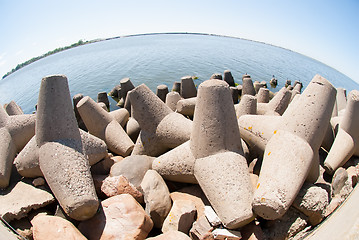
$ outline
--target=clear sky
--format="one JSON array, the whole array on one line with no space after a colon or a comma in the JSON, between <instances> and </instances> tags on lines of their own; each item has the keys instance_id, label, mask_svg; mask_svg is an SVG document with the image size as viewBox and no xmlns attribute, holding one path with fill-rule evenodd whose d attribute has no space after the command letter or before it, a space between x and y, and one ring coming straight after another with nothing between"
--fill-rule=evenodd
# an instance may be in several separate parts
<instances>
[{"instance_id":1,"label":"clear sky","mask_svg":"<svg viewBox=\"0 0 359 240\"><path fill-rule=\"evenodd\" d=\"M0 77L20 63L51 50L74 43L81 39L88 40L132 34L158 32L194 32L219 34L245 38L259 41L290 49L318 60L338 70L359 83L359 0L299 0L295 1L281 0L180 0L176 1L172 0L65 0L0 0Z\"/></svg>"}]
</instances>

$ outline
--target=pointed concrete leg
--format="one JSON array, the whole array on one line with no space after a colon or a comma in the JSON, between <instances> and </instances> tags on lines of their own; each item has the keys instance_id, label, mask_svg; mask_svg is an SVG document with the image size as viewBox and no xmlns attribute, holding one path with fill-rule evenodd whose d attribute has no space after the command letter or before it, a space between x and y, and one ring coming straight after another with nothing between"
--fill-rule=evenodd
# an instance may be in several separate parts
<instances>
[{"instance_id":1,"label":"pointed concrete leg","mask_svg":"<svg viewBox=\"0 0 359 240\"><path fill-rule=\"evenodd\" d=\"M70 94L66 77L62 75L55 75L43 78L41 84L39 95L38 104L36 135L36 141L39 147L39 160L40 168L47 182L59 203L64 210L70 217L81 221L92 217L96 212L99 204L91 175L88 161L83 153L81 138L72 106Z\"/></svg>"},{"instance_id":2,"label":"pointed concrete leg","mask_svg":"<svg viewBox=\"0 0 359 240\"><path fill-rule=\"evenodd\" d=\"M1 128L0 129L0 136L1 140L0 149L0 188L6 188L9 184L11 172L12 165L16 154L16 148L11 136L7 130L7 129L3 127Z\"/></svg>"}]
</instances>

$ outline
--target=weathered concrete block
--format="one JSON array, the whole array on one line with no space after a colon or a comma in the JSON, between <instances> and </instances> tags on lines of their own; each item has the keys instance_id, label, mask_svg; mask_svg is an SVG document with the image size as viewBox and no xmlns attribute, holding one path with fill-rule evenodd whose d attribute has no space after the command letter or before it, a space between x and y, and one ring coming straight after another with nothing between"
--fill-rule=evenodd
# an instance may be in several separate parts
<instances>
[{"instance_id":1,"label":"weathered concrete block","mask_svg":"<svg viewBox=\"0 0 359 240\"><path fill-rule=\"evenodd\" d=\"M173 111L176 111L177 102L182 99L182 98L178 92L174 91L171 91L173 92L169 92L166 96L166 98L165 102L168 107Z\"/></svg>"},{"instance_id":2,"label":"weathered concrete block","mask_svg":"<svg viewBox=\"0 0 359 240\"><path fill-rule=\"evenodd\" d=\"M124 107L127 97L127 93L133 89L134 89L134 86L131 81L130 78L124 78L120 80L121 90L120 88L120 93L121 97L122 97L118 103L118 104L120 107Z\"/></svg>"},{"instance_id":3,"label":"weathered concrete block","mask_svg":"<svg viewBox=\"0 0 359 240\"><path fill-rule=\"evenodd\" d=\"M73 103L75 115L76 119L78 123L79 128L85 131L87 131L87 129L78 111L77 107L77 103L84 97L83 94L77 94L73 96Z\"/></svg>"},{"instance_id":4,"label":"weathered concrete block","mask_svg":"<svg viewBox=\"0 0 359 240\"><path fill-rule=\"evenodd\" d=\"M257 103L268 103L269 101L269 89L265 88L260 88L257 95Z\"/></svg>"},{"instance_id":5,"label":"weathered concrete block","mask_svg":"<svg viewBox=\"0 0 359 240\"><path fill-rule=\"evenodd\" d=\"M359 129L358 125L359 117L359 91L355 90L350 92L348 97L348 101L344 115L339 125L339 129L332 146L324 163L324 167L329 174L333 174L335 170L339 167L344 165L352 155L359 156Z\"/></svg>"},{"instance_id":6,"label":"weathered concrete block","mask_svg":"<svg viewBox=\"0 0 359 240\"><path fill-rule=\"evenodd\" d=\"M5 108L6 111L9 116L16 115L20 115L24 114L24 113L20 106L16 104L17 103L13 101L9 101L11 102L7 104Z\"/></svg>"},{"instance_id":7,"label":"weathered concrete block","mask_svg":"<svg viewBox=\"0 0 359 240\"><path fill-rule=\"evenodd\" d=\"M268 103L258 103L257 106L257 114L260 115L282 115L287 108L291 98L291 93L287 89L283 87Z\"/></svg>"},{"instance_id":8,"label":"weathered concrete block","mask_svg":"<svg viewBox=\"0 0 359 240\"><path fill-rule=\"evenodd\" d=\"M42 79L39 95L37 116L36 123L36 141L39 148L39 158L40 168L49 186L65 212L72 218L79 220L84 220L90 218L96 213L99 203L97 198L90 171L89 163L84 154L80 134L72 107L67 78L63 75L53 75Z\"/></svg>"},{"instance_id":9,"label":"weathered concrete block","mask_svg":"<svg viewBox=\"0 0 359 240\"><path fill-rule=\"evenodd\" d=\"M197 97L191 97L193 98L182 99L177 102L176 108L177 112L186 116L188 116L193 117L196 103Z\"/></svg>"},{"instance_id":10,"label":"weathered concrete block","mask_svg":"<svg viewBox=\"0 0 359 240\"><path fill-rule=\"evenodd\" d=\"M233 101L234 104L237 104L239 101L239 91L237 87L233 87L231 86L230 88L231 94Z\"/></svg>"},{"instance_id":11,"label":"weathered concrete block","mask_svg":"<svg viewBox=\"0 0 359 240\"><path fill-rule=\"evenodd\" d=\"M175 82L174 81L173 86L171 91L177 92L180 93L181 89L181 82Z\"/></svg>"},{"instance_id":12,"label":"weathered concrete block","mask_svg":"<svg viewBox=\"0 0 359 240\"><path fill-rule=\"evenodd\" d=\"M240 116L245 115L255 115L257 112L257 100L255 96L247 95L245 95L241 97L241 102L240 100L239 104L234 104L237 118L237 120Z\"/></svg>"},{"instance_id":13,"label":"weathered concrete block","mask_svg":"<svg viewBox=\"0 0 359 240\"><path fill-rule=\"evenodd\" d=\"M231 86L235 87L235 84L234 79L230 70L225 70L223 76L223 80L228 83L229 86Z\"/></svg>"},{"instance_id":14,"label":"weathered concrete block","mask_svg":"<svg viewBox=\"0 0 359 240\"><path fill-rule=\"evenodd\" d=\"M190 142L191 146L191 151L196 159L194 171L195 176L201 187L225 226L229 228L237 228L244 225L252 220L253 214L251 208L252 191L247 163L245 158L240 154L243 154L241 144L238 144L241 140L238 126L232 100L229 91L229 87L226 82L218 80L209 80L202 83L199 88L191 138Z\"/></svg>"},{"instance_id":15,"label":"weathered concrete block","mask_svg":"<svg viewBox=\"0 0 359 240\"><path fill-rule=\"evenodd\" d=\"M141 128L141 131L134 148L132 155L142 155L157 156L167 151L168 149L173 148L189 140L191 132L192 121L177 113L175 113L150 90L146 85L142 84L134 89L128 94L131 101L133 113L132 115L138 122Z\"/></svg>"},{"instance_id":16,"label":"weathered concrete block","mask_svg":"<svg viewBox=\"0 0 359 240\"><path fill-rule=\"evenodd\" d=\"M221 74L219 73L215 73L211 75L210 79L224 80L223 79L223 78Z\"/></svg>"},{"instance_id":17,"label":"weathered concrete block","mask_svg":"<svg viewBox=\"0 0 359 240\"><path fill-rule=\"evenodd\" d=\"M120 108L122 109L119 109L109 112L109 115L115 120L124 128L127 123L128 123L130 116L129 112L124 108Z\"/></svg>"},{"instance_id":18,"label":"weathered concrete block","mask_svg":"<svg viewBox=\"0 0 359 240\"><path fill-rule=\"evenodd\" d=\"M104 110L93 100L87 96L80 100L80 101L77 105L78 110L81 116L84 121L86 126L91 134L105 141L109 149L113 152L122 156L128 156L131 152L134 146L132 141L121 126L108 112Z\"/></svg>"},{"instance_id":19,"label":"weathered concrete block","mask_svg":"<svg viewBox=\"0 0 359 240\"><path fill-rule=\"evenodd\" d=\"M183 98L187 98L196 97L197 93L197 89L196 89L195 85L191 76L185 76L181 78L181 84L180 93Z\"/></svg>"},{"instance_id":20,"label":"weathered concrete block","mask_svg":"<svg viewBox=\"0 0 359 240\"><path fill-rule=\"evenodd\" d=\"M97 102L100 103L104 103L107 109L108 112L110 109L110 103L106 92L99 92L97 96Z\"/></svg>"},{"instance_id":21,"label":"weathered concrete block","mask_svg":"<svg viewBox=\"0 0 359 240\"><path fill-rule=\"evenodd\" d=\"M126 132L133 142L137 142L136 141L140 133L141 129L139 123L132 117L130 117L127 123L126 128Z\"/></svg>"},{"instance_id":22,"label":"weathered concrete block","mask_svg":"<svg viewBox=\"0 0 359 240\"><path fill-rule=\"evenodd\" d=\"M43 176L40 168L39 161L39 147L36 142L36 137L34 136L17 156L15 159L14 163L17 169L18 173L24 177L35 178L33 177ZM104 141L80 129L81 140L82 144L82 149L88 160L91 166L95 164L107 156L107 146Z\"/></svg>"},{"instance_id":23,"label":"weathered concrete block","mask_svg":"<svg viewBox=\"0 0 359 240\"><path fill-rule=\"evenodd\" d=\"M244 75L242 78L242 96L246 95L246 94L250 95L255 96L256 94L251 77L248 75Z\"/></svg>"},{"instance_id":24,"label":"weathered concrete block","mask_svg":"<svg viewBox=\"0 0 359 240\"><path fill-rule=\"evenodd\" d=\"M336 98L337 108L338 112L346 108L347 101L346 90L347 89L341 88L337 88L337 93Z\"/></svg>"},{"instance_id":25,"label":"weathered concrete block","mask_svg":"<svg viewBox=\"0 0 359 240\"><path fill-rule=\"evenodd\" d=\"M168 88L166 85L162 84L162 85L157 86L156 94L164 103L166 99L166 95L169 93Z\"/></svg>"},{"instance_id":26,"label":"weathered concrete block","mask_svg":"<svg viewBox=\"0 0 359 240\"><path fill-rule=\"evenodd\" d=\"M317 179L319 175L319 162L318 151L324 137L329 121L334 104L335 88L325 79L317 75L312 80L301 96L300 101L283 114L282 123L278 130L268 142L264 153L264 157L257 187L254 195L253 206L254 211L260 216L266 219L276 219L282 216L289 208L303 184L306 178ZM297 147L288 149L281 146L296 146Z\"/></svg>"}]
</instances>

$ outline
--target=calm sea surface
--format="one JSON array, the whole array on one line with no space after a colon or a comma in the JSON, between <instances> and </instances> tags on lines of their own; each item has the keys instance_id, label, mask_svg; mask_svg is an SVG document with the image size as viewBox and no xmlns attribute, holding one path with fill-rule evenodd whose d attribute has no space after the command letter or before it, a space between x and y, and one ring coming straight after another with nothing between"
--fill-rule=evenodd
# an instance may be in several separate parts
<instances>
[{"instance_id":1,"label":"calm sea surface","mask_svg":"<svg viewBox=\"0 0 359 240\"><path fill-rule=\"evenodd\" d=\"M359 89L359 85L348 77L328 66L305 56L288 50L256 42L226 37L189 34L159 34L119 38L85 45L61 52L42 59L27 66L0 81L0 104L4 104L13 100L21 106L25 113L31 113L37 101L39 88L41 80L44 76L55 74L64 74L68 77L71 96L80 93L87 95L96 100L98 92L104 91L109 92L114 86L119 84L122 78L129 77L135 86L144 83L155 92L158 84L165 84L171 89L174 81L179 81L182 76L188 75L197 76L196 85L207 79L214 73L223 73L227 69L231 70L236 83L241 84L241 76L246 73L250 74L253 81L269 81L274 74L278 81L278 87L271 91L278 91L285 83L286 79L302 81L306 87L315 74L319 74L326 78L336 87L343 87L348 90ZM116 108L115 102L111 101L112 110Z\"/></svg>"}]
</instances>

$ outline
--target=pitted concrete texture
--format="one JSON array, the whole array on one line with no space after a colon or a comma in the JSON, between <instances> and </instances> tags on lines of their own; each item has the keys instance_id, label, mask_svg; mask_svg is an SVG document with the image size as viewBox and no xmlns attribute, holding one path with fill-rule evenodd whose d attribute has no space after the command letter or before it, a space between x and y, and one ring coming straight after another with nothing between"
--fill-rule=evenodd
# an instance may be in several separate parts
<instances>
[{"instance_id":1,"label":"pitted concrete texture","mask_svg":"<svg viewBox=\"0 0 359 240\"><path fill-rule=\"evenodd\" d=\"M162 84L162 85L157 86L156 94L164 103L166 99L166 96L169 92L167 85Z\"/></svg>"},{"instance_id":2,"label":"pitted concrete texture","mask_svg":"<svg viewBox=\"0 0 359 240\"><path fill-rule=\"evenodd\" d=\"M196 158L202 158L225 150L239 153L243 153L240 142L240 135L237 121L232 99L231 98L229 87L226 82L218 80L209 80L202 83L199 87L199 91L196 104L194 120L192 128L191 141L191 150L195 157Z\"/></svg>"},{"instance_id":3,"label":"pitted concrete texture","mask_svg":"<svg viewBox=\"0 0 359 240\"><path fill-rule=\"evenodd\" d=\"M212 206L225 226L230 229L235 229L245 225L254 219L251 205L252 199L252 190L248 168L244 157L236 153L228 151L202 158L196 159L194 172L199 184L206 195Z\"/></svg>"},{"instance_id":4,"label":"pitted concrete texture","mask_svg":"<svg viewBox=\"0 0 359 240\"><path fill-rule=\"evenodd\" d=\"M164 179L172 181L190 183L198 183L194 175L194 169L195 159L190 149L190 142L188 141L158 157L153 161L152 168L158 172Z\"/></svg>"},{"instance_id":5,"label":"pitted concrete texture","mask_svg":"<svg viewBox=\"0 0 359 240\"><path fill-rule=\"evenodd\" d=\"M234 104L235 108L237 120L240 116L245 115L255 115L257 112L257 100L255 96L247 95L245 95L241 97L241 102L240 100L239 104Z\"/></svg>"},{"instance_id":6,"label":"pitted concrete texture","mask_svg":"<svg viewBox=\"0 0 359 240\"><path fill-rule=\"evenodd\" d=\"M23 148L35 133L35 115L24 114L18 115L9 116L6 112L4 108L0 105L0 135L2 140L2 144L0 146L0 188L6 188L9 184L11 173L11 169L16 153L22 150Z\"/></svg>"},{"instance_id":7,"label":"pitted concrete texture","mask_svg":"<svg viewBox=\"0 0 359 240\"><path fill-rule=\"evenodd\" d=\"M269 89L265 88L260 88L257 95L257 102L260 103L268 103L269 101Z\"/></svg>"},{"instance_id":8,"label":"pitted concrete texture","mask_svg":"<svg viewBox=\"0 0 359 240\"><path fill-rule=\"evenodd\" d=\"M176 111L177 102L182 99L182 98L178 92L174 91L171 91L173 92L169 92L166 96L166 98L165 102L168 107L173 111Z\"/></svg>"},{"instance_id":9,"label":"pitted concrete texture","mask_svg":"<svg viewBox=\"0 0 359 240\"><path fill-rule=\"evenodd\" d=\"M142 84L129 93L129 97L131 101L133 112L133 116L138 122L141 128L141 131L134 148L132 155L141 155L158 156L171 148L173 148L189 140L191 132L192 121L177 113L175 113L150 90L146 85Z\"/></svg>"},{"instance_id":10,"label":"pitted concrete texture","mask_svg":"<svg viewBox=\"0 0 359 240\"><path fill-rule=\"evenodd\" d=\"M229 86L233 86L234 88L235 84L234 79L230 70L225 70L223 75L223 77L224 75L223 80L229 84Z\"/></svg>"},{"instance_id":11,"label":"pitted concrete texture","mask_svg":"<svg viewBox=\"0 0 359 240\"><path fill-rule=\"evenodd\" d=\"M247 94L250 95L255 96L256 94L253 84L252 80L249 75L247 75L248 77L243 76L242 81L243 82L242 85L242 96Z\"/></svg>"},{"instance_id":12,"label":"pitted concrete texture","mask_svg":"<svg viewBox=\"0 0 359 240\"><path fill-rule=\"evenodd\" d=\"M39 160L39 147L36 142L36 137L34 136L28 143L23 150L19 153L15 159L14 163L16 167L19 174L24 177L34 178L35 177L43 176L43 175L40 169ZM80 130L81 139L84 155L85 153L91 166L95 164L107 156L107 146L104 141L82 130Z\"/></svg>"},{"instance_id":13,"label":"pitted concrete texture","mask_svg":"<svg viewBox=\"0 0 359 240\"><path fill-rule=\"evenodd\" d=\"M287 108L291 98L291 94L288 89L287 89L283 87L268 103L258 103L257 106L257 114L260 115L282 115L285 111Z\"/></svg>"},{"instance_id":14,"label":"pitted concrete texture","mask_svg":"<svg viewBox=\"0 0 359 240\"><path fill-rule=\"evenodd\" d=\"M77 105L78 110L81 116L84 121L86 126L91 134L105 141L109 149L113 152L119 155L124 156L128 156L131 152L134 145L132 141L121 126L108 112L103 109L93 100L87 96L80 100L80 101Z\"/></svg>"},{"instance_id":15,"label":"pitted concrete texture","mask_svg":"<svg viewBox=\"0 0 359 240\"><path fill-rule=\"evenodd\" d=\"M343 166L353 155L359 156L359 129L358 125L359 117L359 90L354 90L350 92L348 97L348 101L344 115L339 125L339 129L333 144L324 163L324 168L329 174L333 174L335 170L339 167Z\"/></svg>"},{"instance_id":16,"label":"pitted concrete texture","mask_svg":"<svg viewBox=\"0 0 359 240\"><path fill-rule=\"evenodd\" d=\"M49 186L52 191L67 215L77 220L84 220L92 217L96 212L99 204L90 171L89 163L84 154L80 134L72 107L70 94L67 79L64 75L54 75L43 78L40 86L37 117L36 142L39 147L39 160L40 168ZM54 124L57 128L53 128Z\"/></svg>"},{"instance_id":17,"label":"pitted concrete texture","mask_svg":"<svg viewBox=\"0 0 359 240\"><path fill-rule=\"evenodd\" d=\"M189 98L196 97L197 95L197 90L193 81L192 77L190 76L185 76L181 78L181 82L180 95L184 98Z\"/></svg>"},{"instance_id":18,"label":"pitted concrete texture","mask_svg":"<svg viewBox=\"0 0 359 240\"><path fill-rule=\"evenodd\" d=\"M183 99L178 101L176 107L177 112L183 114L183 115L192 117L194 114L195 107L197 99L197 97L193 97L191 98Z\"/></svg>"},{"instance_id":19,"label":"pitted concrete texture","mask_svg":"<svg viewBox=\"0 0 359 240\"><path fill-rule=\"evenodd\" d=\"M254 192L253 207L254 212L265 219L273 220L281 217L287 211L294 200L306 178L314 155L313 150L307 142L301 138L289 132L278 130L273 136L267 144L257 186L257 190ZM289 152L284 146L294 146Z\"/></svg>"},{"instance_id":20,"label":"pitted concrete texture","mask_svg":"<svg viewBox=\"0 0 359 240\"><path fill-rule=\"evenodd\" d=\"M10 103L6 105L5 109L8 115L10 116L15 115L19 115L24 114L24 113L19 105L16 104L16 102L12 101Z\"/></svg>"}]
</instances>

